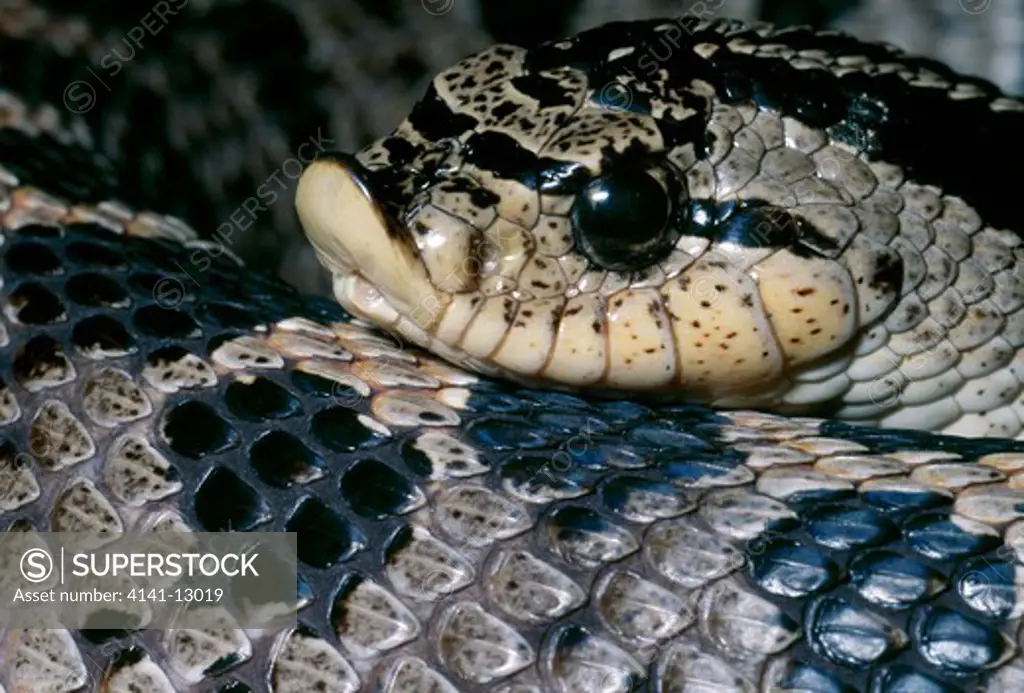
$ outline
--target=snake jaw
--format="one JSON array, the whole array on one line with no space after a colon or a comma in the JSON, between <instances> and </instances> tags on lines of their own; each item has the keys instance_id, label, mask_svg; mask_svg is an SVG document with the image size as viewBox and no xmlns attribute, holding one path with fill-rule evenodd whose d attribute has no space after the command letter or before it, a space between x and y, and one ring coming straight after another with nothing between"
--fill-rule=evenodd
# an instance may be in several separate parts
<instances>
[{"instance_id":1,"label":"snake jaw","mask_svg":"<svg viewBox=\"0 0 1024 693\"><path fill-rule=\"evenodd\" d=\"M393 325L401 315L433 315L431 311L416 310L418 306L436 304L438 296L419 255L403 234L396 232L395 226L374 197L360 165L348 156L331 154L314 160L300 178L296 193L296 208L302 225L322 264L332 272L336 297L346 309L383 327ZM426 330L430 324L418 325Z\"/></svg>"}]
</instances>

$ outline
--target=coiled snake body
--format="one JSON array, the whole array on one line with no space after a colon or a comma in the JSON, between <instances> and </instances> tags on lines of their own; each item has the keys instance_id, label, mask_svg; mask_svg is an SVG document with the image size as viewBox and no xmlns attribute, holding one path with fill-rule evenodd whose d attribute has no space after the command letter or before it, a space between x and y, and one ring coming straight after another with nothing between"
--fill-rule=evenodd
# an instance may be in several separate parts
<instances>
[{"instance_id":1,"label":"coiled snake body","mask_svg":"<svg viewBox=\"0 0 1024 693\"><path fill-rule=\"evenodd\" d=\"M287 631L7 631L0 677L7 690L400 691L779 691L921 693L1022 690L1022 530L1019 351L1024 335L1013 176L996 165L1021 160L1021 103L934 63L832 34L689 20L616 25L529 51L497 46L442 74L403 126L356 157L325 157L306 170L298 208L347 308L390 329L379 333L325 300L305 297L205 246L179 221L115 203L92 153L40 130L39 111L9 108L0 135L4 211L0 503L8 529L113 530L182 525L208 531L294 531L299 536L301 626ZM806 414L808 405L849 419L1001 438L961 438L730 409L740 405ZM579 393L514 386L447 365L407 341L486 371ZM718 404L648 402L633 391Z\"/></svg>"}]
</instances>

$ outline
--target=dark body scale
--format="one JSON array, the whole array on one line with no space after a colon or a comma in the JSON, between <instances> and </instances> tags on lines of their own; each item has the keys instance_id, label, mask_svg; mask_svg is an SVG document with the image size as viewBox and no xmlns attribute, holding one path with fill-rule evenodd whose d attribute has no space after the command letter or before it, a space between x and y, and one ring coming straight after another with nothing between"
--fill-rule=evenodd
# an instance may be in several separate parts
<instances>
[{"instance_id":1,"label":"dark body scale","mask_svg":"<svg viewBox=\"0 0 1024 693\"><path fill-rule=\"evenodd\" d=\"M394 591L385 572L412 546L410 528L425 527L446 508L442 493L465 482L409 443L429 429L416 425L383 439L356 418L373 413L371 399L340 391L339 383L304 371L292 355L281 368L225 370L214 387L182 389L157 400L153 412L131 428L161 451L183 488L155 505L178 511L194 529L296 531L300 541L303 609L298 633L348 656L336 635L369 620L359 616L358 585L372 581ZM798 517L773 523L750 541L719 539L741 554L745 565L699 589L732 582L779 607L785 617L775 620L803 637L782 655L793 660L781 686L816 693L953 693L978 691L1001 667L1020 667L1019 650L1005 663L1003 633L1019 641L1019 620L1009 616L1016 599L1011 546L1002 526L978 536L949 523L960 493L809 489L783 498ZM627 401L601 402L485 381L468 386L471 396L453 433L486 467L471 484L506 501L531 494L529 532L496 541L489 551L520 549L558 566L583 586L588 601L553 621L526 625L479 598L535 647L537 659L520 677L537 673L538 691L567 691L565 674L596 640L619 648L611 627L635 625L662 606L654 600L632 600L610 627L597 612L603 598L626 605L630 593L601 595L598 578L623 568L663 581L639 556L657 543L646 530L663 522L636 518L637 508L655 511L692 499L694 507L680 517L709 538L727 518L746 523L755 480L725 490L750 492L719 509L719 522L709 521L718 482L743 469L759 469L744 441L782 452L776 421L761 429L723 413L686 405L651 408ZM108 435L86 418L83 393L99 365L89 351L97 343L116 355L98 362L122 369L141 386L146 364L194 355L212 361L215 349L238 336L259 337L256 327L299 316L322 323L348 320L335 304L302 296L282 283L218 257L196 282L183 274L193 251L173 241L118 236L89 223L3 228L1 301L17 309L0 371L4 390L16 397L25 414L0 429L2 456L31 452L30 425L42 399L61 397L107 450ZM104 199L118 183L80 149L1 127L0 162L21 181L75 201ZM827 423L807 434L810 443L854 441L866 458L902 452L953 453L966 465L989 453L1022 452L1024 442L972 440ZM162 632L78 631L73 636L95 684L105 673L130 668L144 659L168 666ZM484 673L502 632L463 629L445 640L436 614L449 603L440 599L417 639L370 662L383 668L387 659L430 651L428 663L466 692L484 689L444 668L442 642L474 655ZM698 629L729 622L736 605L719 599L708 617L650 651L661 659L628 681L636 691L674 689L657 668L682 641L698 643L701 654L740 666L761 664L753 655L697 634ZM855 592L850 573L878 581L883 595L901 597L888 564L876 559L883 550L914 558L936 575L943 592L899 610L882 608ZM262 639L248 661L221 660L193 690L237 693L276 686L280 656ZM5 528L48 527L54 500L48 495L5 515ZM590 547L617 547L625 534L638 538L636 553L590 567L565 557L590 555ZM875 652L882 625L902 629L914 640L867 662L849 664L850 655ZM58 389L30 390L24 384L55 370L56 346L78 374ZM505 596L515 587L489 589L480 558L472 586L452 599ZM158 284L168 278L178 278L187 295L174 310L156 303ZM463 526L485 535L508 519L497 505L482 505L480 519ZM990 600L970 601L962 586L982 577ZM83 292L84 287L122 286L131 297ZM88 466L74 468L44 477L62 486ZM767 674L756 674L740 690L770 690ZM427 498L422 512L409 513L407 500L420 488ZM780 583L806 592L789 597L773 596ZM925 662L918 648L939 642L934 660ZM567 450L573 455L567 472L551 463ZM993 664L981 673L964 668L974 658ZM617 673L621 662L609 657L595 663ZM441 535L460 552L467 548L451 535ZM379 683L369 674L361 682L364 691ZM559 667L545 675L542 656ZM313 468L325 470L323 478L309 482ZM486 685L500 691L512 677ZM559 588L540 574L539 587Z\"/></svg>"}]
</instances>

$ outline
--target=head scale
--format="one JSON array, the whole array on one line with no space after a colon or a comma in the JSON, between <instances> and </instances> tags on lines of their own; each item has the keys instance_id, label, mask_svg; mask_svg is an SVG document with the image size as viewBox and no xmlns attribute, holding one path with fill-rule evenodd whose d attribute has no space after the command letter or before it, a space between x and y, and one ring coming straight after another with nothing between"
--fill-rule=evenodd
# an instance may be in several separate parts
<instances>
[{"instance_id":1,"label":"head scale","mask_svg":"<svg viewBox=\"0 0 1024 693\"><path fill-rule=\"evenodd\" d=\"M736 134L716 122L722 86L706 58L715 52L694 32L669 64L651 72L641 72L648 45L680 30L675 24L651 23L598 31L531 49L500 45L471 56L437 77L410 115L395 131L352 157L331 155L312 164L301 179L296 200L302 222L323 263L333 271L335 295L348 310L466 367L532 384L600 392L630 390L706 400L751 402L777 396L787 367L812 362L849 341L857 326L849 274L826 266L839 250L804 221L770 199L736 199L728 184L747 172L724 160ZM820 320L823 347L789 335L807 329L806 319ZM800 325L779 323L781 312L791 313L795 295L800 297ZM766 289L763 277L778 277Z\"/></svg>"}]
</instances>

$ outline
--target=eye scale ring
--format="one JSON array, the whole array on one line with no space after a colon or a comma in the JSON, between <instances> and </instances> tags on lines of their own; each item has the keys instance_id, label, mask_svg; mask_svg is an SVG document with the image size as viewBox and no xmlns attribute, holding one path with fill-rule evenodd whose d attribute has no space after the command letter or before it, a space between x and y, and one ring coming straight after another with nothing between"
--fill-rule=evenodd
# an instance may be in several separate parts
<instances>
[{"instance_id":1,"label":"eye scale ring","mask_svg":"<svg viewBox=\"0 0 1024 693\"><path fill-rule=\"evenodd\" d=\"M594 264L606 270L621 271L636 271L646 268L669 253L681 234L676 213L679 196L669 183L671 176L659 176L660 171L629 169L617 170L594 179L579 194L571 212L571 219L578 248Z\"/></svg>"}]
</instances>

